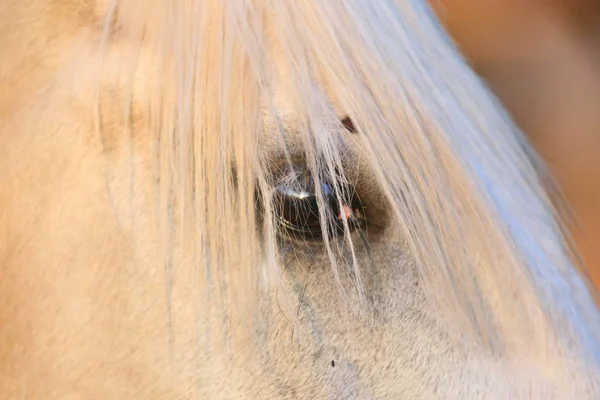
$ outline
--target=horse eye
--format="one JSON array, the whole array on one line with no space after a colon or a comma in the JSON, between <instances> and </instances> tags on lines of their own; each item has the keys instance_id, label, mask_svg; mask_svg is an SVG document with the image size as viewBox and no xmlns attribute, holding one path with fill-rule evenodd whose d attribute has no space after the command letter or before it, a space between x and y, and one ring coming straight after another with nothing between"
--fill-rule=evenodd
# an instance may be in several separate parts
<instances>
[{"instance_id":1,"label":"horse eye","mask_svg":"<svg viewBox=\"0 0 600 400\"><path fill-rule=\"evenodd\" d=\"M323 183L321 187L325 204L319 204L312 182L307 179L299 179L294 184L287 185L283 184L276 187L275 200L275 209L280 227L284 230L287 235L294 237L300 236L304 239L315 239L322 238L323 233L319 215L319 209L324 206L328 208L329 222L329 231L331 235L342 235L344 231L344 220L346 220L350 229L362 228L366 224L363 209L353 187L346 185L342 186L340 191L344 194L344 198L340 198L331 184ZM342 207L338 206L341 200Z\"/></svg>"}]
</instances>

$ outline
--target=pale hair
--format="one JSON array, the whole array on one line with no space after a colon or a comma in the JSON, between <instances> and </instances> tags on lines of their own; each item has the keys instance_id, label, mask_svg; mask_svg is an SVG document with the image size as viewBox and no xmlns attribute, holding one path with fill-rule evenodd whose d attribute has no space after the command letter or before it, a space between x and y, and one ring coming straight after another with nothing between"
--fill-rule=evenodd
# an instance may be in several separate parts
<instances>
[{"instance_id":1,"label":"pale hair","mask_svg":"<svg viewBox=\"0 0 600 400\"><path fill-rule=\"evenodd\" d=\"M272 94L273 83L281 78L293 103L303 141L301 150L315 179L327 179L337 185L345 179L342 166L344 155L333 132L342 128L336 109L350 116L358 132L356 138L385 198L385 205L404 236L430 301L472 341L476 339L507 351L512 345L545 337L544 327L551 326L559 336L574 338L595 359L600 341L600 321L590 295L574 264L562 229L546 190L549 177L526 140L479 78L471 71L424 0L270 0L136 1L123 3L112 1L101 46L108 52L116 33L141 41L149 50L145 62L151 66L152 85L145 103L135 105L151 115L140 128L152 132L160 201L162 245L167 274L177 275L171 266L173 242L181 243L187 252L181 256L196 263L200 271L199 301L205 312L226 312L224 327L231 333L244 331L253 321L263 288L283 285L272 199L272 165L265 161L259 135L266 122L276 125L279 120L277 100ZM350 264L355 272L355 287L342 289L364 291L347 227L345 243L351 254L340 263L340 242L326 244L336 277ZM97 128L102 133L102 110L99 106ZM328 220L323 208L320 220Z\"/></svg>"}]
</instances>

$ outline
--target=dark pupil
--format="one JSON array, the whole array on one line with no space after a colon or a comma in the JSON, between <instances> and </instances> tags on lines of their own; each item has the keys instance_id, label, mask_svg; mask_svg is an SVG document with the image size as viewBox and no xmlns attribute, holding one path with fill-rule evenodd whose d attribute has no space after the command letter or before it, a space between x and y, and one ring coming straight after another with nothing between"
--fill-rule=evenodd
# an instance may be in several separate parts
<instances>
[{"instance_id":1,"label":"dark pupil","mask_svg":"<svg viewBox=\"0 0 600 400\"><path fill-rule=\"evenodd\" d=\"M291 187L282 185L277 188L275 205L280 226L291 236L297 236L313 238L319 238L323 235L319 214L319 205L316 195L311 187L301 188ZM343 221L335 217L340 216L338 198L329 184L322 184L322 192L328 211L331 220L329 230L331 234L339 234L343 233ZM350 206L354 209L357 203L350 198ZM350 219L348 222L350 227L359 221ZM353 193L350 191L345 188L344 193Z\"/></svg>"},{"instance_id":2,"label":"dark pupil","mask_svg":"<svg viewBox=\"0 0 600 400\"><path fill-rule=\"evenodd\" d=\"M285 190L287 191L280 193L281 215L280 213L281 222L287 229L301 233L316 235L320 233L321 227L319 213L319 208L316 195L312 193L307 196L306 192Z\"/></svg>"}]
</instances>

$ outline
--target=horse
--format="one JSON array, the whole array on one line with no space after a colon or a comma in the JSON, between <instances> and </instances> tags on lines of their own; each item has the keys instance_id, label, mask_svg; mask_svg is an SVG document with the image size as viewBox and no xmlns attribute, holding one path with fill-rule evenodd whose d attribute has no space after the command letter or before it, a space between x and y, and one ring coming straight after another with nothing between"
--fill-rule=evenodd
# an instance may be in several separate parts
<instances>
[{"instance_id":1,"label":"horse","mask_svg":"<svg viewBox=\"0 0 600 400\"><path fill-rule=\"evenodd\" d=\"M560 194L541 160L482 80L473 72L425 0L143 0L4 0L0 5L1 82L0 115L0 395L4 399L586 399L600 398L600 319L553 199Z\"/></svg>"}]
</instances>

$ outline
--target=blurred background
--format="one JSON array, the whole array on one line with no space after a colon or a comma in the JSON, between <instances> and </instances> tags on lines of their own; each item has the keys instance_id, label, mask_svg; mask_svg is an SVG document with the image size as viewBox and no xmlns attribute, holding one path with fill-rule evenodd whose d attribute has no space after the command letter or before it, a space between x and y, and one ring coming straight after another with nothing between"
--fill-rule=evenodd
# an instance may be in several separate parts
<instances>
[{"instance_id":1,"label":"blurred background","mask_svg":"<svg viewBox=\"0 0 600 400\"><path fill-rule=\"evenodd\" d=\"M586 265L585 273L596 287L600 289L600 0L429 0L436 12L474 68L493 90L528 136L549 166L560 186L572 212L569 229L576 246Z\"/></svg>"}]
</instances>

